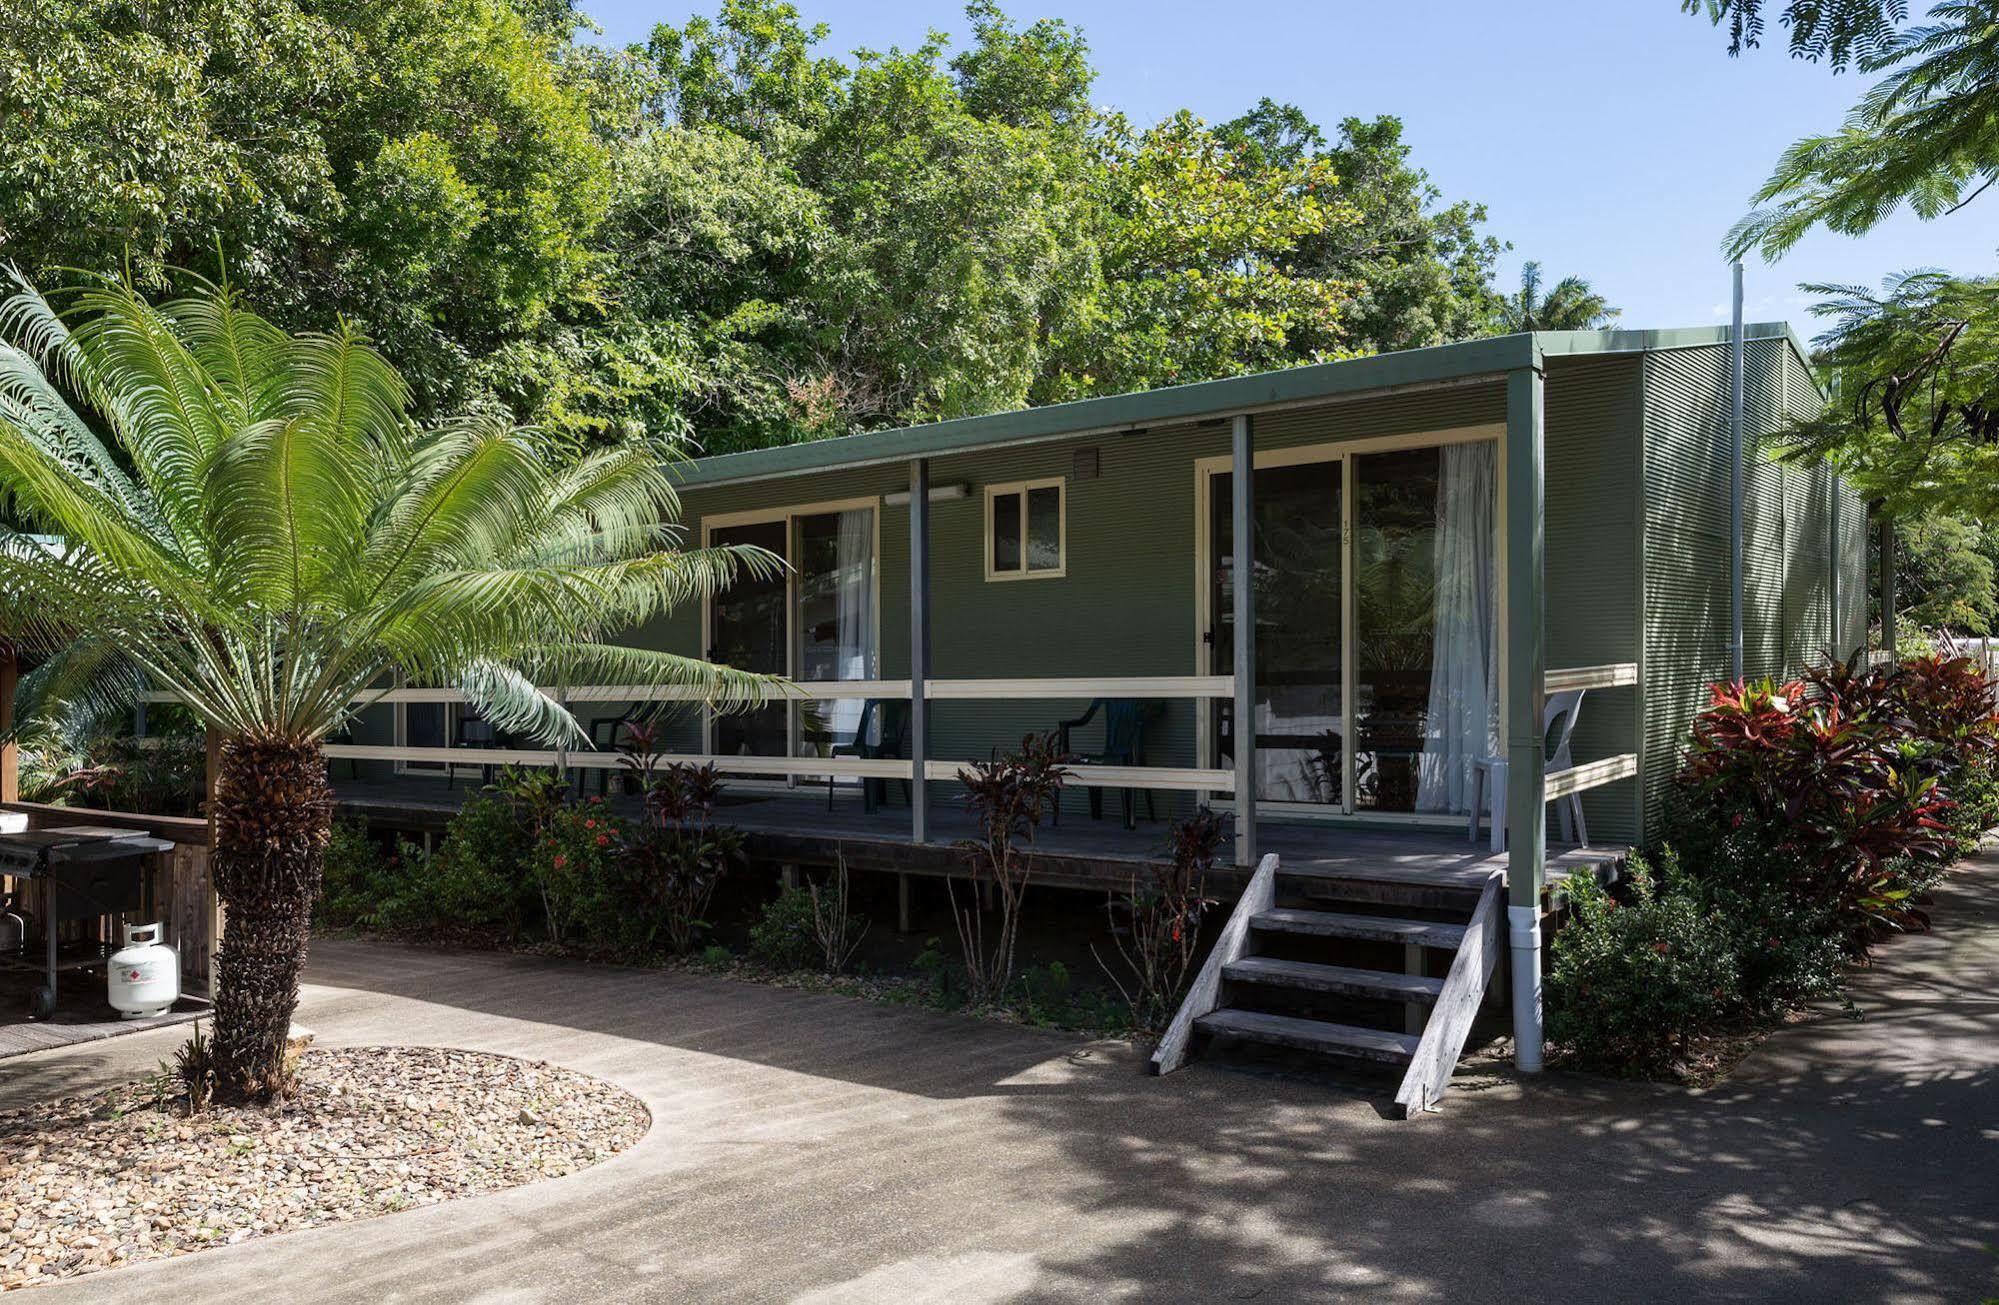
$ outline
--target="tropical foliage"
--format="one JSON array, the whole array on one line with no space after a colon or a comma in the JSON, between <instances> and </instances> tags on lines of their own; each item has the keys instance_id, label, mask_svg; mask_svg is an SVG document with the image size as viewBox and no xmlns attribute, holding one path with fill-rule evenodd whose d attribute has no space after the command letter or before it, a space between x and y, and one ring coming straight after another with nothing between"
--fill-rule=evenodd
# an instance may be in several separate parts
<instances>
[{"instance_id":1,"label":"tropical foliage","mask_svg":"<svg viewBox=\"0 0 1999 1305\"><path fill-rule=\"evenodd\" d=\"M971 40L955 51L938 38L842 58L783 0L723 0L717 13L660 25L645 44L614 51L575 37L581 20L564 0L161 0L27 0L0 8L0 238L8 258L44 281L71 267L122 271L156 294L173 267L228 264L239 285L283 329L362 330L403 370L417 416L429 420L487 399L575 447L691 434L712 452L1485 334L1499 328L1492 272L1501 249L1477 203L1447 200L1415 165L1398 119L1351 117L1326 134L1294 106L1268 101L1217 125L1178 113L1148 125L1096 108L1084 36L1063 21L1015 22L987 0L969 6Z\"/></svg>"},{"instance_id":2,"label":"tropical foliage","mask_svg":"<svg viewBox=\"0 0 1999 1305\"><path fill-rule=\"evenodd\" d=\"M1844 968L1889 933L1927 928L1926 897L1950 866L1999 821L1999 722L1992 684L1965 658L1926 656L1864 668L1836 663L1812 670L1793 684L1715 685L1710 708L1699 715L1669 813L1666 845L1638 863L1630 882L1615 892L1572 880L1567 887L1572 915L1556 936L1548 982L1551 1036L1580 1063L1644 1075L1697 1070L1702 1045L1719 1034L1751 1032L1808 1002L1843 996Z\"/></svg>"},{"instance_id":3,"label":"tropical foliage","mask_svg":"<svg viewBox=\"0 0 1999 1305\"><path fill-rule=\"evenodd\" d=\"M1769 259L1781 256L1817 225L1851 236L1867 232L1905 205L1924 220L1955 213L1999 180L1999 14L1988 0L1947 0L1931 5L1924 21L1910 26L1907 0L1790 0L1781 14L1793 57L1827 61L1837 71L1850 67L1881 78L1861 98L1837 132L1804 138L1787 149L1752 202L1758 206L1728 234L1733 256L1758 248ZM1764 27L1762 0L1681 0L1685 12L1702 12L1730 28L1732 54L1759 43Z\"/></svg>"},{"instance_id":4,"label":"tropical foliage","mask_svg":"<svg viewBox=\"0 0 1999 1305\"><path fill-rule=\"evenodd\" d=\"M168 692L221 740L213 874L228 917L219 957L214 1054L221 1091L262 1098L289 1090L282 1052L330 824L330 796L319 742L373 691L400 682L456 686L489 721L527 737L588 743L578 724L542 686L567 682L689 684L727 704L761 692L756 679L696 661L619 644L615 635L773 560L758 552L677 549L667 445L631 442L566 459L490 412L414 428L404 381L355 331L288 335L246 308L235 290L205 286L153 304L125 282L98 279L51 302L23 284L0 308L0 472L15 520L43 535L11 534L0 550L0 585L12 629L41 633L59 652L22 682L22 717L87 715L127 706L144 686Z\"/></svg>"},{"instance_id":5,"label":"tropical foliage","mask_svg":"<svg viewBox=\"0 0 1999 1305\"><path fill-rule=\"evenodd\" d=\"M1541 264L1530 260L1522 265L1520 289L1501 302L1499 313L1504 329L1512 333L1542 330L1591 330L1604 328L1620 314L1584 279L1571 275L1545 288Z\"/></svg>"},{"instance_id":6,"label":"tropical foliage","mask_svg":"<svg viewBox=\"0 0 1999 1305\"><path fill-rule=\"evenodd\" d=\"M1990 520L1999 509L1999 322L1999 282L1925 271L1890 277L1878 292L1859 286L1809 285L1805 290L1825 296L1812 310L1830 324L1817 339L1819 363L1832 383L1826 408L1781 435L1797 457L1828 457L1875 508L1893 518L1928 511L1958 512Z\"/></svg>"}]
</instances>

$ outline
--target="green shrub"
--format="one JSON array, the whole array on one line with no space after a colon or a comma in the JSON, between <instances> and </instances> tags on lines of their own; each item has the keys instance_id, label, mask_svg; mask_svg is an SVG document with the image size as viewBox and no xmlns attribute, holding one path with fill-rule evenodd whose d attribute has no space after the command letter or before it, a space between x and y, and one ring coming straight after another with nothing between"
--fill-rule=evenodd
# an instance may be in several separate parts
<instances>
[{"instance_id":1,"label":"green shrub","mask_svg":"<svg viewBox=\"0 0 1999 1305\"><path fill-rule=\"evenodd\" d=\"M786 887L763 910L750 932L750 952L759 960L782 971L816 967L820 961L821 945L816 931L814 903L811 894L802 888Z\"/></svg>"},{"instance_id":2,"label":"green shrub","mask_svg":"<svg viewBox=\"0 0 1999 1305\"><path fill-rule=\"evenodd\" d=\"M1701 907L1726 930L1740 976L1739 1010L1728 1013L1767 1021L1810 1002L1844 998L1846 966L1850 958L1833 920L1824 912L1801 905L1781 891L1764 884L1743 888L1725 879L1707 879L1693 884Z\"/></svg>"},{"instance_id":3,"label":"green shrub","mask_svg":"<svg viewBox=\"0 0 1999 1305\"><path fill-rule=\"evenodd\" d=\"M1663 878L1656 881L1643 857L1632 857L1627 901L1620 902L1587 875L1567 880L1571 917L1555 936L1545 990L1548 1035L1581 1066L1621 1073L1656 1074L1668 1071L1698 1037L1741 1007L1741 971L1727 926L1706 907L1670 853L1663 860Z\"/></svg>"},{"instance_id":4,"label":"green shrub","mask_svg":"<svg viewBox=\"0 0 1999 1305\"><path fill-rule=\"evenodd\" d=\"M421 868L420 882L410 884L407 927L426 929L448 926L495 930L510 938L519 938L541 913L524 857L531 835L519 807L502 793L483 790L470 796L450 823L434 854L419 866L420 856L405 859L413 872Z\"/></svg>"},{"instance_id":5,"label":"green shrub","mask_svg":"<svg viewBox=\"0 0 1999 1305\"><path fill-rule=\"evenodd\" d=\"M629 945L633 903L620 891L615 869L626 849L628 823L594 800L583 806L562 806L549 814L528 856L528 876L539 895L550 940L561 942L581 927L590 940L602 946L623 949Z\"/></svg>"},{"instance_id":6,"label":"green shrub","mask_svg":"<svg viewBox=\"0 0 1999 1305\"><path fill-rule=\"evenodd\" d=\"M325 928L372 927L381 900L393 890L389 860L361 823L343 820L334 822L324 858L321 892L315 911L316 922Z\"/></svg>"}]
</instances>

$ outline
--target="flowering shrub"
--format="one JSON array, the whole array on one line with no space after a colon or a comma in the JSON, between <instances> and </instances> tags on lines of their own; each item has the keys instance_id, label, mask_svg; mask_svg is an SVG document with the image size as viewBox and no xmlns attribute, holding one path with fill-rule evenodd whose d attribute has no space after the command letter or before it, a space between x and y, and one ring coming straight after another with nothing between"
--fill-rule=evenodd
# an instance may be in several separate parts
<instances>
[{"instance_id":1,"label":"flowering shrub","mask_svg":"<svg viewBox=\"0 0 1999 1305\"><path fill-rule=\"evenodd\" d=\"M1714 686L1710 707L1698 717L1674 798L1663 880L1639 874L1622 903L1594 884L1570 880L1575 916L1553 939L1549 1033L1583 1063L1653 1073L1680 1057L1687 1038L1725 1025L1766 1021L1807 1002L1842 995L1844 965L1886 930L1927 928L1926 896L1945 871L1999 819L1999 724L1990 683L1968 659L1924 653L1897 665L1825 665L1793 682ZM1727 967L1712 962L1716 946L1726 952Z\"/></svg>"},{"instance_id":2,"label":"flowering shrub","mask_svg":"<svg viewBox=\"0 0 1999 1305\"><path fill-rule=\"evenodd\" d=\"M531 877L540 889L550 940L559 942L578 925L599 924L606 916L602 899L627 838L627 824L594 797L582 805L559 805L542 825L528 859Z\"/></svg>"}]
</instances>

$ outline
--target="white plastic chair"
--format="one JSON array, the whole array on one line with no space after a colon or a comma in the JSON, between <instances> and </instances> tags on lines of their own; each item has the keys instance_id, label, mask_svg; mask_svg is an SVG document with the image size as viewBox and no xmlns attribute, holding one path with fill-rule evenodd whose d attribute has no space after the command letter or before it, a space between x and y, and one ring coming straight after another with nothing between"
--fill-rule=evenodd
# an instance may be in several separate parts
<instances>
[{"instance_id":1,"label":"white plastic chair","mask_svg":"<svg viewBox=\"0 0 1999 1305\"><path fill-rule=\"evenodd\" d=\"M1475 761L1472 798L1468 820L1468 838L1476 843L1481 812L1486 793L1490 792L1489 822L1492 851L1504 851L1507 834L1506 757L1490 755ZM1585 691L1573 690L1550 695L1544 708L1542 738L1548 746L1545 774L1550 778L1573 767L1571 741ZM1580 794L1572 794L1556 799L1563 841L1588 847L1588 835Z\"/></svg>"}]
</instances>

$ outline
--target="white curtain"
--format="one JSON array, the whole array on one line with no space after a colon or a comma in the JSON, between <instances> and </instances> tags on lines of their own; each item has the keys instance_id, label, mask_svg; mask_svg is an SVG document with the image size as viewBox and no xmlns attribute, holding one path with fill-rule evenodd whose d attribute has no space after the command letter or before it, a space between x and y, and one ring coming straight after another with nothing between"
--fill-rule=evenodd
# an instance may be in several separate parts
<instances>
[{"instance_id":1,"label":"white curtain","mask_svg":"<svg viewBox=\"0 0 1999 1305\"><path fill-rule=\"evenodd\" d=\"M871 678L875 662L874 585L874 522L872 509L842 510L838 515L836 571L836 658L840 680L863 680ZM850 740L858 724L863 705L860 700L843 699L827 704L835 737Z\"/></svg>"},{"instance_id":2,"label":"white curtain","mask_svg":"<svg viewBox=\"0 0 1999 1305\"><path fill-rule=\"evenodd\" d=\"M1478 441L1443 446L1436 512L1433 668L1423 754L1419 762L1417 811L1465 814L1470 808L1474 761L1496 750L1497 658L1495 550L1495 442Z\"/></svg>"}]
</instances>

